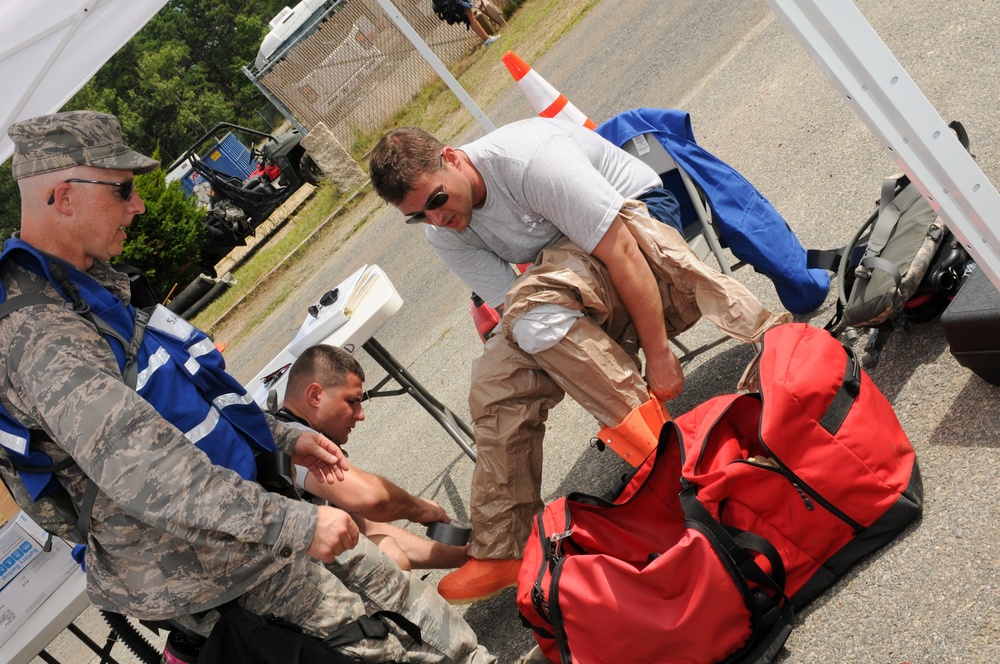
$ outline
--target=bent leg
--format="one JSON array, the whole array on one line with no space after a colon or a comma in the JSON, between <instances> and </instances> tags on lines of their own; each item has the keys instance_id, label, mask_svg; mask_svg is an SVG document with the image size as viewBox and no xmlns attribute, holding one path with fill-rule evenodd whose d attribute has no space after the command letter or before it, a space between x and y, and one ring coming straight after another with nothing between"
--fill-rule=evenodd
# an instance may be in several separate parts
<instances>
[{"instance_id":1,"label":"bent leg","mask_svg":"<svg viewBox=\"0 0 1000 664\"><path fill-rule=\"evenodd\" d=\"M691 313L699 313L716 325L725 334L743 342L757 342L767 329L791 320L791 314L770 312L740 281L711 268L696 257L675 229L651 219L641 203L629 201L620 211L619 218L632 234L661 285L661 294L668 309L666 315L669 323L672 316L677 316L682 320L690 317ZM676 329L684 329L685 325L675 325Z\"/></svg>"},{"instance_id":2,"label":"bent leg","mask_svg":"<svg viewBox=\"0 0 1000 664\"><path fill-rule=\"evenodd\" d=\"M356 547L338 556L334 563L327 566L308 558L297 559L239 599L244 608L259 615L273 615L298 625L307 633L324 638L363 615L385 610L399 613L420 628L422 643L418 644L389 620L390 634L385 639L370 638L342 647L342 651L364 662L411 662L449 664L490 664L496 661L477 641L477 637L461 616L428 585L399 568L370 541L362 537Z\"/></svg>"},{"instance_id":3,"label":"bent leg","mask_svg":"<svg viewBox=\"0 0 1000 664\"><path fill-rule=\"evenodd\" d=\"M534 355L534 359L560 387L599 421L604 426L617 426L634 409L649 400L649 392L639 368L629 354L588 316L577 319L562 339L552 347Z\"/></svg>"},{"instance_id":4,"label":"bent leg","mask_svg":"<svg viewBox=\"0 0 1000 664\"><path fill-rule=\"evenodd\" d=\"M471 487L470 513L473 535L471 556L478 559L507 559L520 558L531 529L532 517L543 508L540 491L542 466L542 444L548 411L564 397L563 391L538 365L532 356L523 352L498 333L490 339L483 354L473 364L470 406L477 448L477 459Z\"/></svg>"}]
</instances>

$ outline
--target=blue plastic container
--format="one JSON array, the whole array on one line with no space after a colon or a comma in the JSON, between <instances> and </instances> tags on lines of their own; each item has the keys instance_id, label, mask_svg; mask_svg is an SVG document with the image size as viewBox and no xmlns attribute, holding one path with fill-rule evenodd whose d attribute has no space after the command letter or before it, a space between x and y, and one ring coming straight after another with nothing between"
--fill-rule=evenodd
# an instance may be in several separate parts
<instances>
[{"instance_id":1,"label":"blue plastic container","mask_svg":"<svg viewBox=\"0 0 1000 664\"><path fill-rule=\"evenodd\" d=\"M202 161L209 167L224 174L244 180L257 168L258 164L257 160L252 158L252 152L231 132L226 135L209 150L202 155ZM181 177L182 186L188 195L193 194L194 187L204 181L204 176L192 169Z\"/></svg>"}]
</instances>

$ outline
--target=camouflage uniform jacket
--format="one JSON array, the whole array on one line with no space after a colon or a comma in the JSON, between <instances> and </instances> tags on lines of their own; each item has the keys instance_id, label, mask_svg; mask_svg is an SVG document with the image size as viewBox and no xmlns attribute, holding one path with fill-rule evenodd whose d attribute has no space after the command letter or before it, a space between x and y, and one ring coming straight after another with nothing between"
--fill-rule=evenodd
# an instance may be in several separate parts
<instances>
[{"instance_id":1,"label":"camouflage uniform jacket","mask_svg":"<svg viewBox=\"0 0 1000 664\"><path fill-rule=\"evenodd\" d=\"M238 597L305 552L316 528L316 507L265 492L233 471L211 464L206 457L135 392L124 385L115 356L107 342L82 316L55 305L35 305L15 311L0 321L0 401L10 414L27 427L44 429L55 442L38 445L57 464L69 455L78 464L56 474L78 509L88 476L99 488L88 538L87 570L89 595L94 604L140 618L157 619L197 612ZM0 267L0 279L8 297L34 292L62 299L48 281L11 261ZM127 278L99 261L87 273L126 303L129 299ZM300 432L269 418L279 448L289 452Z\"/></svg>"}]
</instances>

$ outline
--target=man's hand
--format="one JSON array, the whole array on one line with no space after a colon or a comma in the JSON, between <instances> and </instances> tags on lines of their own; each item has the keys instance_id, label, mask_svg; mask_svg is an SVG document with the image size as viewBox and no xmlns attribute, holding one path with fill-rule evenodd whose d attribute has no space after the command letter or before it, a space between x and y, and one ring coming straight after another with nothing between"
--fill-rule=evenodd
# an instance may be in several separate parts
<instances>
[{"instance_id":1,"label":"man's hand","mask_svg":"<svg viewBox=\"0 0 1000 664\"><path fill-rule=\"evenodd\" d=\"M451 519L440 505L434 501L422 498L417 498L416 510L411 516L409 520L414 523L418 523L426 525L435 522L440 522L449 523Z\"/></svg>"},{"instance_id":2,"label":"man's hand","mask_svg":"<svg viewBox=\"0 0 1000 664\"><path fill-rule=\"evenodd\" d=\"M347 468L346 460L340 447L324 436L313 431L303 431L296 441L292 458L295 464L305 467L320 483L331 483L344 480L344 472Z\"/></svg>"},{"instance_id":3,"label":"man's hand","mask_svg":"<svg viewBox=\"0 0 1000 664\"><path fill-rule=\"evenodd\" d=\"M353 518L347 512L330 506L318 506L317 527L307 552L312 557L327 563L331 563L337 555L356 546L359 539L359 529Z\"/></svg>"},{"instance_id":4,"label":"man's hand","mask_svg":"<svg viewBox=\"0 0 1000 664\"><path fill-rule=\"evenodd\" d=\"M678 359L674 353L669 349L665 352L647 356L646 369L646 378L651 394L662 402L670 401L681 394L684 384L684 377L683 370Z\"/></svg>"}]
</instances>

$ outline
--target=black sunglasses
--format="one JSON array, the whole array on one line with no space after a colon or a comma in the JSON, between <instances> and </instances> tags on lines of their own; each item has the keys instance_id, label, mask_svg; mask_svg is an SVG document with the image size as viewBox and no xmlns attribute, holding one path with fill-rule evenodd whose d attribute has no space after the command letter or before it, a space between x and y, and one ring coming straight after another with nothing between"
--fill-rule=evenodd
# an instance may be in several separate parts
<instances>
[{"instance_id":1,"label":"black sunglasses","mask_svg":"<svg viewBox=\"0 0 1000 664\"><path fill-rule=\"evenodd\" d=\"M129 201L134 193L134 180L132 179L122 182L101 181L85 179L68 179L63 183L83 183L107 185L117 187L119 196L125 201ZM55 199L53 191L48 200L47 204L50 205L54 204Z\"/></svg>"},{"instance_id":2,"label":"black sunglasses","mask_svg":"<svg viewBox=\"0 0 1000 664\"><path fill-rule=\"evenodd\" d=\"M447 203L449 196L444 189L444 174L443 155L441 158L441 173L442 177L441 190L432 195L426 203L423 210L405 217L405 223L410 224L423 223L427 220L426 212L438 209Z\"/></svg>"},{"instance_id":3,"label":"black sunglasses","mask_svg":"<svg viewBox=\"0 0 1000 664\"><path fill-rule=\"evenodd\" d=\"M443 190L436 193L429 199L425 205L424 210L406 217L406 223L410 224L423 223L426 219L426 212L438 209L447 203L449 195Z\"/></svg>"},{"instance_id":4,"label":"black sunglasses","mask_svg":"<svg viewBox=\"0 0 1000 664\"><path fill-rule=\"evenodd\" d=\"M308 307L308 312L312 317L316 318L322 308L330 306L337 301L339 294L339 288L334 289L326 292L321 298L319 302Z\"/></svg>"}]
</instances>

